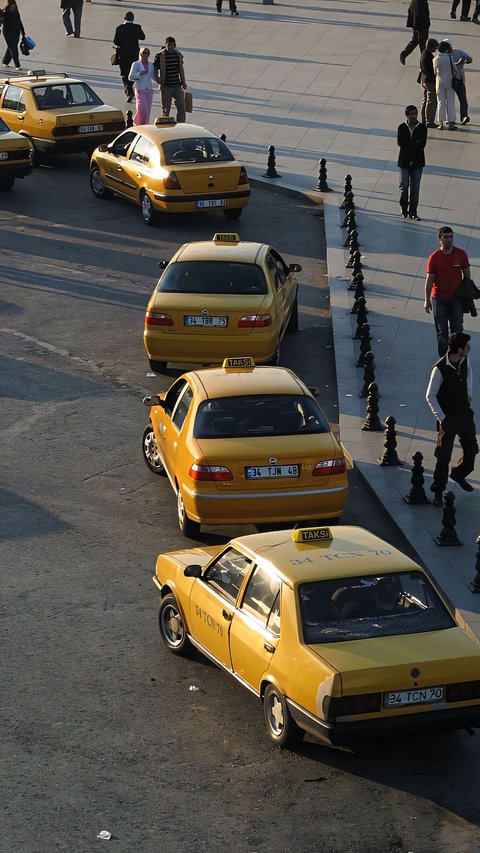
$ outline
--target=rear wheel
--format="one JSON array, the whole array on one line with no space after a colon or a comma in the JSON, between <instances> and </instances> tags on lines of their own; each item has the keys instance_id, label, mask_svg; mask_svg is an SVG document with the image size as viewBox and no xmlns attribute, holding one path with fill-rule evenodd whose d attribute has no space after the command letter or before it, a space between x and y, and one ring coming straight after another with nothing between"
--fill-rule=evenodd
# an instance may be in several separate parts
<instances>
[{"instance_id":1,"label":"rear wheel","mask_svg":"<svg viewBox=\"0 0 480 853\"><path fill-rule=\"evenodd\" d=\"M265 691L264 700L264 716L267 732L272 741L281 748L292 749L299 746L303 739L305 732L297 724L293 718L288 708L285 698L274 685L269 685Z\"/></svg>"},{"instance_id":2,"label":"rear wheel","mask_svg":"<svg viewBox=\"0 0 480 853\"><path fill-rule=\"evenodd\" d=\"M143 455L147 466L152 472L166 477L166 472L162 461L159 454L152 425L150 424L145 429L143 434L142 445Z\"/></svg>"},{"instance_id":3,"label":"rear wheel","mask_svg":"<svg viewBox=\"0 0 480 853\"><path fill-rule=\"evenodd\" d=\"M113 197L112 191L108 189L105 185L99 169L97 165L94 165L90 172L90 185L93 192L96 197L103 200Z\"/></svg>"},{"instance_id":4,"label":"rear wheel","mask_svg":"<svg viewBox=\"0 0 480 853\"><path fill-rule=\"evenodd\" d=\"M180 488L178 488L177 497L177 511L179 527L184 536L188 538L193 538L197 537L200 531L200 523L189 518L186 512L182 494Z\"/></svg>"},{"instance_id":5,"label":"rear wheel","mask_svg":"<svg viewBox=\"0 0 480 853\"><path fill-rule=\"evenodd\" d=\"M154 208L151 200L148 194L144 189L141 192L140 198L142 215L145 222L148 226L154 225L158 218L157 213Z\"/></svg>"},{"instance_id":6,"label":"rear wheel","mask_svg":"<svg viewBox=\"0 0 480 853\"><path fill-rule=\"evenodd\" d=\"M187 629L175 598L173 594L169 594L162 599L159 610L159 626L161 637L166 647L175 654L182 657L189 657L196 651L187 636Z\"/></svg>"},{"instance_id":7,"label":"rear wheel","mask_svg":"<svg viewBox=\"0 0 480 853\"><path fill-rule=\"evenodd\" d=\"M295 297L287 327L287 333L296 332L298 329L298 292Z\"/></svg>"},{"instance_id":8,"label":"rear wheel","mask_svg":"<svg viewBox=\"0 0 480 853\"><path fill-rule=\"evenodd\" d=\"M157 373L161 373L164 372L167 366L167 362L165 361L160 361L149 359L149 363L152 370L153 371Z\"/></svg>"},{"instance_id":9,"label":"rear wheel","mask_svg":"<svg viewBox=\"0 0 480 853\"><path fill-rule=\"evenodd\" d=\"M229 220L235 220L240 218L241 214L242 214L243 208L235 208L231 209L227 209L223 210L224 216Z\"/></svg>"},{"instance_id":10,"label":"rear wheel","mask_svg":"<svg viewBox=\"0 0 480 853\"><path fill-rule=\"evenodd\" d=\"M15 177L11 176L7 177L5 177L0 179L0 190L9 190L13 188L15 181Z\"/></svg>"}]
</instances>

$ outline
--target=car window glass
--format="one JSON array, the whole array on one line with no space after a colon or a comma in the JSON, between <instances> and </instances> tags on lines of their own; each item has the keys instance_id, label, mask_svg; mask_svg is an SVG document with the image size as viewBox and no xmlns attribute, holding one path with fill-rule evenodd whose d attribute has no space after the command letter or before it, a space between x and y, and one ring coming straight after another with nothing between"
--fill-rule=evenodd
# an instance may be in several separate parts
<instances>
[{"instance_id":1,"label":"car window glass","mask_svg":"<svg viewBox=\"0 0 480 853\"><path fill-rule=\"evenodd\" d=\"M181 394L185 389L187 383L185 379L179 379L174 383L168 391L165 397L165 407L169 415L171 415L175 407L175 405Z\"/></svg>"},{"instance_id":2,"label":"car window glass","mask_svg":"<svg viewBox=\"0 0 480 853\"><path fill-rule=\"evenodd\" d=\"M285 268L283 263L278 255L274 250L270 250L266 259L267 266L273 280L276 289L279 290L285 283L287 279L288 269L285 273Z\"/></svg>"},{"instance_id":3,"label":"car window glass","mask_svg":"<svg viewBox=\"0 0 480 853\"><path fill-rule=\"evenodd\" d=\"M236 600L244 578L251 565L251 560L244 555L232 548L228 548L208 569L204 577L207 582L212 585L215 589L234 601Z\"/></svg>"},{"instance_id":4,"label":"car window glass","mask_svg":"<svg viewBox=\"0 0 480 853\"><path fill-rule=\"evenodd\" d=\"M19 102L19 100L22 94L22 90L20 88L13 86L7 86L7 87L2 107L5 109L16 110Z\"/></svg>"},{"instance_id":5,"label":"car window glass","mask_svg":"<svg viewBox=\"0 0 480 853\"><path fill-rule=\"evenodd\" d=\"M234 160L233 155L223 141L217 138L203 137L189 137L172 140L168 140L162 144L165 165L181 164L226 162Z\"/></svg>"},{"instance_id":6,"label":"car window glass","mask_svg":"<svg viewBox=\"0 0 480 853\"><path fill-rule=\"evenodd\" d=\"M258 395L244 395L210 399L199 404L195 420L194 433L195 438L220 438L286 435L303 435L329 432L330 428L322 412L314 398L307 395L270 394Z\"/></svg>"},{"instance_id":7,"label":"car window glass","mask_svg":"<svg viewBox=\"0 0 480 853\"><path fill-rule=\"evenodd\" d=\"M137 134L135 131L128 131L118 136L111 145L111 149L114 153L118 155L125 156L132 141L136 138Z\"/></svg>"},{"instance_id":8,"label":"car window glass","mask_svg":"<svg viewBox=\"0 0 480 853\"><path fill-rule=\"evenodd\" d=\"M288 267L282 258L276 250L272 248L270 251L270 253L277 267L278 271L282 284L285 283L290 273L290 271Z\"/></svg>"},{"instance_id":9,"label":"car window glass","mask_svg":"<svg viewBox=\"0 0 480 853\"><path fill-rule=\"evenodd\" d=\"M23 114L26 110L25 105L25 94L23 90L21 90L20 93L17 106L17 111Z\"/></svg>"},{"instance_id":10,"label":"car window glass","mask_svg":"<svg viewBox=\"0 0 480 853\"><path fill-rule=\"evenodd\" d=\"M301 584L298 591L305 643L338 642L378 637L435 631L454 627L455 623L427 577L419 571L336 579Z\"/></svg>"},{"instance_id":11,"label":"car window glass","mask_svg":"<svg viewBox=\"0 0 480 853\"><path fill-rule=\"evenodd\" d=\"M281 591L279 590L272 606L270 614L267 623L267 628L276 636L280 636L280 605Z\"/></svg>"},{"instance_id":12,"label":"car window glass","mask_svg":"<svg viewBox=\"0 0 480 853\"><path fill-rule=\"evenodd\" d=\"M214 261L180 261L169 265L160 279L158 287L159 292L178 293L224 294L226 295L251 294L265 295L268 291L263 271L257 264Z\"/></svg>"},{"instance_id":13,"label":"car window glass","mask_svg":"<svg viewBox=\"0 0 480 853\"><path fill-rule=\"evenodd\" d=\"M130 160L136 161L146 165L149 161L151 151L153 147L151 142L143 136L139 136L130 154Z\"/></svg>"},{"instance_id":14,"label":"car window glass","mask_svg":"<svg viewBox=\"0 0 480 853\"><path fill-rule=\"evenodd\" d=\"M38 110L59 109L64 109L70 107L84 106L88 107L101 105L104 103L88 85L79 81L74 83L57 83L48 85L38 86L33 89L33 94Z\"/></svg>"},{"instance_id":15,"label":"car window glass","mask_svg":"<svg viewBox=\"0 0 480 853\"><path fill-rule=\"evenodd\" d=\"M274 603L278 595L280 587L280 581L274 577L262 566L257 566L254 570L248 582L242 604L242 609L256 617L262 624L266 626Z\"/></svg>"},{"instance_id":16,"label":"car window glass","mask_svg":"<svg viewBox=\"0 0 480 853\"><path fill-rule=\"evenodd\" d=\"M0 118L0 133L6 133L10 132L10 128L8 126L4 121L4 120Z\"/></svg>"},{"instance_id":17,"label":"car window glass","mask_svg":"<svg viewBox=\"0 0 480 853\"><path fill-rule=\"evenodd\" d=\"M188 384L176 407L172 420L176 427L181 430L193 397L193 392Z\"/></svg>"}]
</instances>

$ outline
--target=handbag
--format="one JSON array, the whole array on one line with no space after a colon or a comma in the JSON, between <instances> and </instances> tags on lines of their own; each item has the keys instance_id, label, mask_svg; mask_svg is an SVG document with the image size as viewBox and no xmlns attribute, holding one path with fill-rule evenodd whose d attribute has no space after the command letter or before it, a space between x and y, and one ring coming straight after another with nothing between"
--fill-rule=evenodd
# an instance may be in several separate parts
<instances>
[{"instance_id":1,"label":"handbag","mask_svg":"<svg viewBox=\"0 0 480 853\"><path fill-rule=\"evenodd\" d=\"M190 113L194 112L193 111L193 100L192 93L189 91L184 91L185 112Z\"/></svg>"},{"instance_id":2,"label":"handbag","mask_svg":"<svg viewBox=\"0 0 480 853\"><path fill-rule=\"evenodd\" d=\"M117 65L119 65L120 55L120 51L119 47L113 47L110 61L111 61L112 66Z\"/></svg>"},{"instance_id":3,"label":"handbag","mask_svg":"<svg viewBox=\"0 0 480 853\"><path fill-rule=\"evenodd\" d=\"M464 278L455 293L455 296L464 299L471 300L480 299L480 289L477 287L472 279Z\"/></svg>"},{"instance_id":4,"label":"handbag","mask_svg":"<svg viewBox=\"0 0 480 853\"><path fill-rule=\"evenodd\" d=\"M36 42L30 36L26 35L24 38L30 50L33 50L36 46Z\"/></svg>"},{"instance_id":5,"label":"handbag","mask_svg":"<svg viewBox=\"0 0 480 853\"><path fill-rule=\"evenodd\" d=\"M26 37L24 35L21 40L19 45L22 55L27 56L30 54L30 50L28 45L26 41Z\"/></svg>"}]
</instances>

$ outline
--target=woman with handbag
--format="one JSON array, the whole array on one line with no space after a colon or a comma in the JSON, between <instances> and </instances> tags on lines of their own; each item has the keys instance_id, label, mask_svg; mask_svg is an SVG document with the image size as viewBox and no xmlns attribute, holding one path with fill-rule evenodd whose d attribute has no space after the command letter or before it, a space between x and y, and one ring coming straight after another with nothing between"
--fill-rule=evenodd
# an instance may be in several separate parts
<instances>
[{"instance_id":1,"label":"woman with handbag","mask_svg":"<svg viewBox=\"0 0 480 853\"><path fill-rule=\"evenodd\" d=\"M3 24L2 28L7 47L3 60L4 67L9 67L12 57L17 70L22 70L20 65L18 48L21 35L25 37L25 31L20 16L16 2L16 0L6 0L2 10L3 14Z\"/></svg>"},{"instance_id":2,"label":"woman with handbag","mask_svg":"<svg viewBox=\"0 0 480 853\"><path fill-rule=\"evenodd\" d=\"M148 124L150 120L150 114L153 98L154 87L152 81L158 82L155 68L153 63L149 60L150 52L148 48L142 46L139 53L139 59L132 63L128 79L134 83L134 87L136 100L136 112L133 118L133 125L139 125Z\"/></svg>"},{"instance_id":3,"label":"woman with handbag","mask_svg":"<svg viewBox=\"0 0 480 853\"><path fill-rule=\"evenodd\" d=\"M437 100L438 104L436 117L437 127L442 130L446 121L450 130L457 130L455 104L455 94L452 81L454 74L454 68L451 53L451 45L444 41L439 44L438 53L433 60L433 66L435 73Z\"/></svg>"}]
</instances>

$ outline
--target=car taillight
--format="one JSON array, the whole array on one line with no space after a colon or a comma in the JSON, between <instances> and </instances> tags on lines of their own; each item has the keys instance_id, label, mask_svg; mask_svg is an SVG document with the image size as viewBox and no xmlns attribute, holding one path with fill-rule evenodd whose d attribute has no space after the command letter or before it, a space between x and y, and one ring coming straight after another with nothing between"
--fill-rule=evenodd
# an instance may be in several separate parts
<instances>
[{"instance_id":1,"label":"car taillight","mask_svg":"<svg viewBox=\"0 0 480 853\"><path fill-rule=\"evenodd\" d=\"M168 326L172 326L174 325L172 317L170 315L163 313L159 313L147 311L145 315L145 325Z\"/></svg>"},{"instance_id":2,"label":"car taillight","mask_svg":"<svg viewBox=\"0 0 480 853\"><path fill-rule=\"evenodd\" d=\"M342 474L346 472L346 462L344 457L318 462L312 472L312 476L324 476L328 475Z\"/></svg>"},{"instance_id":3,"label":"car taillight","mask_svg":"<svg viewBox=\"0 0 480 853\"><path fill-rule=\"evenodd\" d=\"M238 183L239 185L248 183L248 177L246 169L242 166L240 171L240 175Z\"/></svg>"},{"instance_id":4,"label":"car taillight","mask_svg":"<svg viewBox=\"0 0 480 853\"><path fill-rule=\"evenodd\" d=\"M190 467L189 474L192 479L198 481L229 481L233 480L233 476L228 468L221 466L216 466L200 465L195 463Z\"/></svg>"},{"instance_id":5,"label":"car taillight","mask_svg":"<svg viewBox=\"0 0 480 853\"><path fill-rule=\"evenodd\" d=\"M270 314L259 314L255 315L244 315L238 322L238 327L243 328L257 328L270 326L272 323L272 319Z\"/></svg>"},{"instance_id":6,"label":"car taillight","mask_svg":"<svg viewBox=\"0 0 480 853\"><path fill-rule=\"evenodd\" d=\"M164 180L164 188L173 190L181 189L180 183L176 174L174 171L171 171Z\"/></svg>"},{"instance_id":7,"label":"car taillight","mask_svg":"<svg viewBox=\"0 0 480 853\"><path fill-rule=\"evenodd\" d=\"M466 682L451 684L446 686L446 702L453 702L466 701L480 698L480 681L469 681L471 682Z\"/></svg>"},{"instance_id":8,"label":"car taillight","mask_svg":"<svg viewBox=\"0 0 480 853\"><path fill-rule=\"evenodd\" d=\"M336 718L339 717L378 712L381 710L381 693L373 693L371 694L362 694L340 697L336 697L326 696L323 701L323 712L325 720L332 721Z\"/></svg>"}]
</instances>

